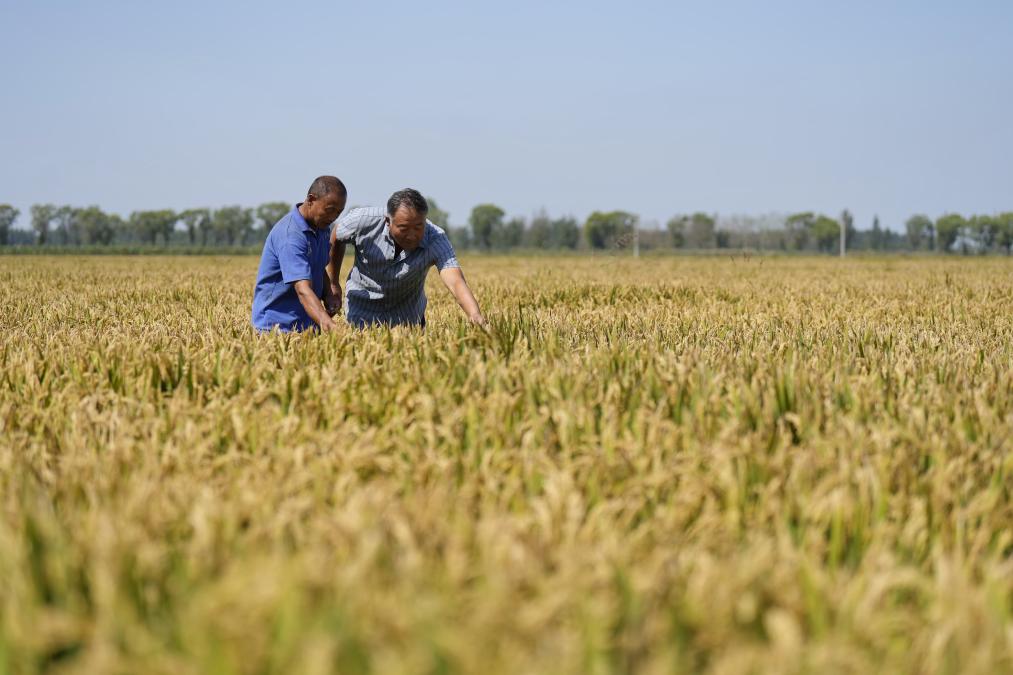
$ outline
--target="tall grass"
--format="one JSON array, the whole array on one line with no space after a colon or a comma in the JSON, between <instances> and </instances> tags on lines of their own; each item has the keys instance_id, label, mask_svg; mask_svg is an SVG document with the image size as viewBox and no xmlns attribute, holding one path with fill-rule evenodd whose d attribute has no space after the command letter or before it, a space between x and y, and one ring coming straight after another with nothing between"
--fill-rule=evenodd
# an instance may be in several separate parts
<instances>
[{"instance_id":1,"label":"tall grass","mask_svg":"<svg viewBox=\"0 0 1013 675\"><path fill-rule=\"evenodd\" d=\"M0 672L244 673L411 672L993 673L1013 670L1013 268L1006 260L651 259L646 261L483 257L464 262L493 325L488 335L469 329L433 274L428 329L255 337L247 326L253 275L250 258L9 258L0 263Z\"/></svg>"}]
</instances>

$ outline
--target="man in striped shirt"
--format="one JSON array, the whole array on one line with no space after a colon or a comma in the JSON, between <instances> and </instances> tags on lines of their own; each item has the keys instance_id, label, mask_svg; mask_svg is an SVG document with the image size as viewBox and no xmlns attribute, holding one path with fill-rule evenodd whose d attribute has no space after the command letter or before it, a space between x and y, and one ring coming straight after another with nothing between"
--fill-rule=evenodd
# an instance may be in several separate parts
<instances>
[{"instance_id":1,"label":"man in striped shirt","mask_svg":"<svg viewBox=\"0 0 1013 675\"><path fill-rule=\"evenodd\" d=\"M426 219L428 204L418 191L409 188L395 192L389 199L386 208L355 208L338 220L331 233L330 259L326 270L330 285L326 308L333 314L340 308L340 272L346 244L353 244L355 251L355 261L346 283L346 319L352 325L360 328L375 325L416 325L424 327L427 302L424 286L429 266L436 266L441 278L469 319L480 326L486 324L478 305L464 277L452 246L445 232Z\"/></svg>"}]
</instances>

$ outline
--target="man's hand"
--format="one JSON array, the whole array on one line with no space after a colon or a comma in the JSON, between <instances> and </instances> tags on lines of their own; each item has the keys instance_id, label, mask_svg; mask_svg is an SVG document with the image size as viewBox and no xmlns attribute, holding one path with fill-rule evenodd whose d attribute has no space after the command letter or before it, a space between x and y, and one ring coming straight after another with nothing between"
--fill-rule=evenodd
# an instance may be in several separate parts
<instances>
[{"instance_id":1,"label":"man's hand","mask_svg":"<svg viewBox=\"0 0 1013 675\"><path fill-rule=\"evenodd\" d=\"M326 311L331 317L342 311L342 295L340 283L340 271L345 251L345 244L336 241L337 228L336 226L331 233L331 243L328 263L325 269L326 278L324 284L324 303Z\"/></svg>"},{"instance_id":2,"label":"man's hand","mask_svg":"<svg viewBox=\"0 0 1013 675\"><path fill-rule=\"evenodd\" d=\"M315 293L309 280L299 280L294 283L294 288L298 298L303 307L312 320L317 324L322 331L331 331L337 329L337 324L332 320L320 298Z\"/></svg>"},{"instance_id":3,"label":"man's hand","mask_svg":"<svg viewBox=\"0 0 1013 675\"><path fill-rule=\"evenodd\" d=\"M460 268L448 268L440 271L441 279L455 298L461 308L466 314L472 323L484 328L486 326L486 322Z\"/></svg>"},{"instance_id":4,"label":"man's hand","mask_svg":"<svg viewBox=\"0 0 1013 675\"><path fill-rule=\"evenodd\" d=\"M343 304L341 290L340 286L329 285L329 288L326 289L324 301L326 311L332 317L340 312Z\"/></svg>"}]
</instances>

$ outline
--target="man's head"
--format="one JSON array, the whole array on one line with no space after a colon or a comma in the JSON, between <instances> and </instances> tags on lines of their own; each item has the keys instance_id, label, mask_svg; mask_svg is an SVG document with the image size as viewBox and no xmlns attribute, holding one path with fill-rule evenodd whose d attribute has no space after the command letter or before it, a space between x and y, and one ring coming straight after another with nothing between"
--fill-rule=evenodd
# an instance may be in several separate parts
<instances>
[{"instance_id":1,"label":"man's head","mask_svg":"<svg viewBox=\"0 0 1013 675\"><path fill-rule=\"evenodd\" d=\"M387 202L387 219L391 235L397 245L407 251L412 251L419 246L425 233L426 216L428 212L428 205L425 199L417 190L408 188L395 192Z\"/></svg>"},{"instance_id":2,"label":"man's head","mask_svg":"<svg viewBox=\"0 0 1013 675\"><path fill-rule=\"evenodd\" d=\"M337 178L333 176L320 176L314 180L309 189L303 205L302 213L307 222L316 229L323 229L330 226L337 218L345 208L347 196L346 186Z\"/></svg>"}]
</instances>

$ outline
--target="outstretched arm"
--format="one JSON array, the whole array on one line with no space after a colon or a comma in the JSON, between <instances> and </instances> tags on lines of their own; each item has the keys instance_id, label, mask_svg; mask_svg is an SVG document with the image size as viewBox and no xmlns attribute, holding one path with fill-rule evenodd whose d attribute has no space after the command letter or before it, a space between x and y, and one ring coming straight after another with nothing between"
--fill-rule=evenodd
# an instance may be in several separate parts
<instances>
[{"instance_id":1,"label":"outstretched arm","mask_svg":"<svg viewBox=\"0 0 1013 675\"><path fill-rule=\"evenodd\" d=\"M315 293L309 280L299 280L294 283L294 288L301 304L312 320L324 331L332 330L336 329L336 325L328 314L324 305L320 298Z\"/></svg>"},{"instance_id":2,"label":"outstretched arm","mask_svg":"<svg viewBox=\"0 0 1013 675\"><path fill-rule=\"evenodd\" d=\"M342 302L340 276L341 268L346 248L345 243L336 241L337 228L333 228L331 235L331 239L329 259L326 269L326 274L324 294L324 302L327 313L332 316L341 310Z\"/></svg>"},{"instance_id":3,"label":"outstretched arm","mask_svg":"<svg viewBox=\"0 0 1013 675\"><path fill-rule=\"evenodd\" d=\"M478 304L459 267L449 267L439 272L441 279L453 295L461 308L472 322L483 327L486 322L479 308Z\"/></svg>"}]
</instances>

